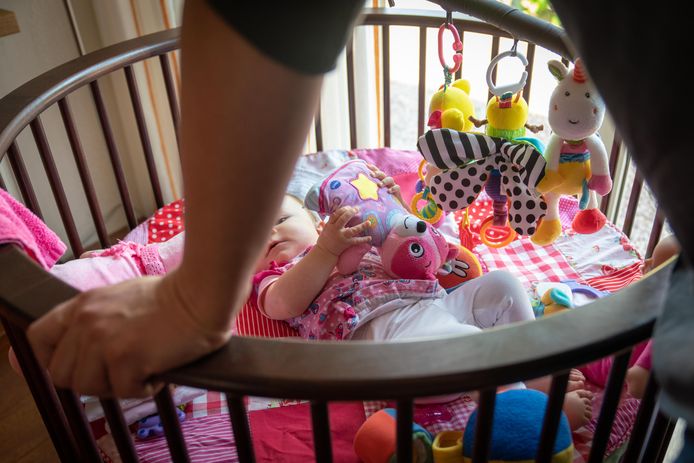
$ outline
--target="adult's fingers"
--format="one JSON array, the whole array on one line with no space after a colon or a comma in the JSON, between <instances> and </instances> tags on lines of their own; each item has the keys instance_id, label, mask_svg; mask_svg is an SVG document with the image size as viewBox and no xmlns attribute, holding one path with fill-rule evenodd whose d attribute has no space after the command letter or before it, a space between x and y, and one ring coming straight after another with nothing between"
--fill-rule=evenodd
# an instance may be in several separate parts
<instances>
[{"instance_id":1,"label":"adult's fingers","mask_svg":"<svg viewBox=\"0 0 694 463\"><path fill-rule=\"evenodd\" d=\"M84 394L95 395L102 397L110 397L114 395L110 385L107 369L104 361L102 348L99 344L87 349L82 349L77 359L79 367L75 369L72 379L72 388Z\"/></svg>"},{"instance_id":2,"label":"adult's fingers","mask_svg":"<svg viewBox=\"0 0 694 463\"><path fill-rule=\"evenodd\" d=\"M140 398L149 396L154 393L154 386L147 381L148 373L145 366L137 362L137 359L133 357L131 353L123 349L119 349L112 353L107 355L108 375L113 393L116 397Z\"/></svg>"},{"instance_id":3,"label":"adult's fingers","mask_svg":"<svg viewBox=\"0 0 694 463\"><path fill-rule=\"evenodd\" d=\"M40 365L47 369L54 354L56 347L69 327L69 323L74 307L76 297L56 306L53 310L31 324L27 331L27 336L30 342L35 355Z\"/></svg>"},{"instance_id":4,"label":"adult's fingers","mask_svg":"<svg viewBox=\"0 0 694 463\"><path fill-rule=\"evenodd\" d=\"M77 358L80 354L80 350L85 350L81 343L81 335L79 331L74 329L67 329L55 348L47 368L50 374L52 381L58 386L66 388L73 388L72 380L74 372L77 366Z\"/></svg>"}]
</instances>

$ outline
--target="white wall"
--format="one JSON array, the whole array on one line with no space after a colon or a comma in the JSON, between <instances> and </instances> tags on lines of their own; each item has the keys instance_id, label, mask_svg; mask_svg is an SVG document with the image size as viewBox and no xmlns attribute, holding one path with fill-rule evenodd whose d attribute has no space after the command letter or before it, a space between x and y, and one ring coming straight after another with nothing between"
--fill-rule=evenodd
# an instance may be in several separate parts
<instances>
[{"instance_id":1,"label":"white wall","mask_svg":"<svg viewBox=\"0 0 694 463\"><path fill-rule=\"evenodd\" d=\"M0 0L0 7L15 12L21 33L0 38L0 96L4 96L22 84L50 69L80 56L80 49L71 28L69 13L63 2L54 0ZM145 2L70 0L83 50L89 52L140 35L164 29L160 1L149 0ZM173 200L182 194L175 137L158 58L134 67L147 124L152 128L149 133L165 201ZM146 217L154 209L154 200L148 181L141 143L134 120L124 76L122 71L99 81L126 175L137 218ZM85 87L68 98L107 227L110 232L121 230L126 222L98 118L90 91ZM67 196L73 205L72 213L83 244L88 245L96 242L93 223L58 109L54 106L43 113L41 117ZM18 138L18 145L24 157L45 221L67 242L65 233L31 133L27 128ZM0 165L0 172L12 195L20 198L6 159ZM172 27L180 24L180 3L167 2L167 12Z\"/></svg>"}]
</instances>

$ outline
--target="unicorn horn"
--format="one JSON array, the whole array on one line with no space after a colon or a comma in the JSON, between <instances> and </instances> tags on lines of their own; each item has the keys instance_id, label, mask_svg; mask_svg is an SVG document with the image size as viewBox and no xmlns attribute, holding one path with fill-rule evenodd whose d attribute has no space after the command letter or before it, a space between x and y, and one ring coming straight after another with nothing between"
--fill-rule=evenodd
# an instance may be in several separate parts
<instances>
[{"instance_id":1,"label":"unicorn horn","mask_svg":"<svg viewBox=\"0 0 694 463\"><path fill-rule=\"evenodd\" d=\"M573 72L573 81L580 83L586 83L587 77L581 59L577 57L575 64Z\"/></svg>"}]
</instances>

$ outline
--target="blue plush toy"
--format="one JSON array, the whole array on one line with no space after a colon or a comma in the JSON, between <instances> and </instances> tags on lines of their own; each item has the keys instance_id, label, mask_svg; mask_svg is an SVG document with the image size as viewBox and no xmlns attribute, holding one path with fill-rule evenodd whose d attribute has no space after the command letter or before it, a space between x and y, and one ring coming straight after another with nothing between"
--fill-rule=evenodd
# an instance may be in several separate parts
<instances>
[{"instance_id":1,"label":"blue plush toy","mask_svg":"<svg viewBox=\"0 0 694 463\"><path fill-rule=\"evenodd\" d=\"M138 427L136 435L139 440L145 440L162 436L164 435L164 431L160 416L156 414L142 419L138 421ZM183 422L185 419L185 413L180 408L176 408L176 410L179 422Z\"/></svg>"},{"instance_id":2,"label":"blue plush toy","mask_svg":"<svg viewBox=\"0 0 694 463\"><path fill-rule=\"evenodd\" d=\"M517 389L499 393L496 398L494 418L488 460L497 463L526 462L534 461L539 444L544 417L548 399L547 395L539 391L527 389ZM553 450L552 463L570 463L573 459L573 443L567 417L562 413ZM469 418L463 437L463 462L471 463L477 415L477 410Z\"/></svg>"}]
</instances>

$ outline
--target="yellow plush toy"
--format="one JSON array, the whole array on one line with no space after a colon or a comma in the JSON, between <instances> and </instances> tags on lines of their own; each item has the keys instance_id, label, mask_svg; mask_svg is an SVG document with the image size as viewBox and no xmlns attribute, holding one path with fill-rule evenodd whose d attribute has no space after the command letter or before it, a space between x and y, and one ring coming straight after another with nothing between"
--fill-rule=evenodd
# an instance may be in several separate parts
<instances>
[{"instance_id":1,"label":"yellow plush toy","mask_svg":"<svg viewBox=\"0 0 694 463\"><path fill-rule=\"evenodd\" d=\"M474 108L469 96L470 88L470 82L464 79L458 79L445 89L443 85L432 97L430 101L428 126L433 129L438 128L448 128L460 131L470 131L473 127L473 123L469 120L470 116L474 116Z\"/></svg>"},{"instance_id":2,"label":"yellow plush toy","mask_svg":"<svg viewBox=\"0 0 694 463\"><path fill-rule=\"evenodd\" d=\"M505 94L500 97L494 96L489 100L486 111L487 119L479 120L472 118L469 120L478 128L486 124L485 133L490 136L512 140L519 138L524 137L526 133L526 128L535 133L542 130L543 126L535 126L527 124L528 112L528 106L526 101L522 96L520 92L515 95L509 93Z\"/></svg>"},{"instance_id":3,"label":"yellow plush toy","mask_svg":"<svg viewBox=\"0 0 694 463\"><path fill-rule=\"evenodd\" d=\"M429 118L427 124L431 129L450 129L464 132L469 131L475 126L470 118L474 119L474 106L469 96L470 88L470 82L464 79L459 79L448 85L443 85L435 92L430 101L429 110ZM437 223L441 216L441 210L437 208L435 203L428 197L428 188L415 196L411 207L413 213L419 217L432 223ZM432 177L441 172L439 168L423 161L420 167L420 177L427 188ZM428 215L417 207L420 200L428 200L428 207L438 214L432 217L433 213ZM426 166L426 175L422 171L424 166Z\"/></svg>"}]
</instances>

